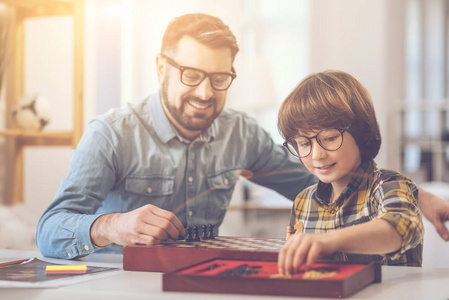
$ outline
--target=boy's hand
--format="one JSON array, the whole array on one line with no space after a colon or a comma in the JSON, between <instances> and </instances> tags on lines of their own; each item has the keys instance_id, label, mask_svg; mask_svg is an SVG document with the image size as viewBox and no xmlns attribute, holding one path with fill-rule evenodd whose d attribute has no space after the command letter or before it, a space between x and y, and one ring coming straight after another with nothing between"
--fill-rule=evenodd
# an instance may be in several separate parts
<instances>
[{"instance_id":1,"label":"boy's hand","mask_svg":"<svg viewBox=\"0 0 449 300\"><path fill-rule=\"evenodd\" d=\"M280 274L284 274L291 275L297 273L302 265L305 265L306 269L310 268L317 259L325 255L331 254L338 250L336 240L332 238L333 234L328 233L324 234L317 234L297 233L299 234L292 235L285 244L280 251L278 259L278 270Z\"/></svg>"}]
</instances>

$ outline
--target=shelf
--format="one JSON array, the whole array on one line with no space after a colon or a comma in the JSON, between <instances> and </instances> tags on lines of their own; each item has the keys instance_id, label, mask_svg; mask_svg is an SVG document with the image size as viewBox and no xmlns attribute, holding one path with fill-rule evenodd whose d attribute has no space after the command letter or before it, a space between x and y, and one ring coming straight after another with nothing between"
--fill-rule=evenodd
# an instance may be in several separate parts
<instances>
[{"instance_id":1,"label":"shelf","mask_svg":"<svg viewBox=\"0 0 449 300\"><path fill-rule=\"evenodd\" d=\"M3 3L11 7L14 7L20 11L20 16L23 18L28 18L46 16L50 16L69 15L74 14L75 7L76 1L74 0L14 0L0 0L0 3Z\"/></svg>"},{"instance_id":2,"label":"shelf","mask_svg":"<svg viewBox=\"0 0 449 300\"><path fill-rule=\"evenodd\" d=\"M9 63L4 75L7 78L4 93L7 100L4 111L5 129L0 130L0 136L4 141L5 169L4 190L0 197L0 204L11 205L24 202L24 149L28 146L59 146L76 147L83 131L83 58L84 0L0 0L0 4L4 4L11 10L10 14L12 19L11 25L8 29L10 36L8 41L14 50L10 53ZM17 104L18 99L25 93L25 44L26 28L25 24L28 19L40 17L54 17L56 16L73 16L74 21L73 32L67 32L73 36L73 130L61 131L29 131L16 128L11 116L13 109Z\"/></svg>"},{"instance_id":3,"label":"shelf","mask_svg":"<svg viewBox=\"0 0 449 300\"><path fill-rule=\"evenodd\" d=\"M58 146L71 145L73 140L73 132L69 131L27 131L16 129L8 129L6 130L0 130L0 136L9 137L15 138L19 140L23 146L42 146L46 145L51 146Z\"/></svg>"},{"instance_id":4,"label":"shelf","mask_svg":"<svg viewBox=\"0 0 449 300\"><path fill-rule=\"evenodd\" d=\"M41 6L47 6L45 7L61 4L61 5L66 4L72 4L72 5L77 1L75 0L0 0L0 2L2 2L10 6L21 7L25 7L31 9L35 9Z\"/></svg>"},{"instance_id":5,"label":"shelf","mask_svg":"<svg viewBox=\"0 0 449 300\"><path fill-rule=\"evenodd\" d=\"M448 124L449 108L449 99L419 99L419 101L402 101L397 104L395 113L393 117L395 124L393 127L397 145L395 152L397 156L395 169L409 176L419 184L423 181L447 181L449 178L446 170L447 166L447 159L446 155L449 144ZM421 135L415 136L407 136L405 133L406 126L410 125L410 122L419 122ZM413 146L413 148L408 148L408 146Z\"/></svg>"}]
</instances>

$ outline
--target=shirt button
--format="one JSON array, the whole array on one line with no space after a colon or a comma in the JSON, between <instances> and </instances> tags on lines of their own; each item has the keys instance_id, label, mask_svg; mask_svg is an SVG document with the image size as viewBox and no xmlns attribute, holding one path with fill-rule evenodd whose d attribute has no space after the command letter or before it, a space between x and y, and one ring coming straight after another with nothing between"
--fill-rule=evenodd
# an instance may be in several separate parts
<instances>
[{"instance_id":1,"label":"shirt button","mask_svg":"<svg viewBox=\"0 0 449 300\"><path fill-rule=\"evenodd\" d=\"M88 245L84 245L84 248L87 252L89 250L89 246Z\"/></svg>"},{"instance_id":2,"label":"shirt button","mask_svg":"<svg viewBox=\"0 0 449 300\"><path fill-rule=\"evenodd\" d=\"M191 182L193 182L193 177L189 176L191 177L188 177L188 181Z\"/></svg>"},{"instance_id":3,"label":"shirt button","mask_svg":"<svg viewBox=\"0 0 449 300\"><path fill-rule=\"evenodd\" d=\"M152 188L150 187L148 187L147 190L148 193L152 193Z\"/></svg>"},{"instance_id":4,"label":"shirt button","mask_svg":"<svg viewBox=\"0 0 449 300\"><path fill-rule=\"evenodd\" d=\"M229 184L229 181L226 177L224 180L224 184L227 185Z\"/></svg>"},{"instance_id":5,"label":"shirt button","mask_svg":"<svg viewBox=\"0 0 449 300\"><path fill-rule=\"evenodd\" d=\"M68 256L69 257L73 256L72 255L69 251Z\"/></svg>"},{"instance_id":6,"label":"shirt button","mask_svg":"<svg viewBox=\"0 0 449 300\"><path fill-rule=\"evenodd\" d=\"M191 211L188 212L189 217L191 217L193 214L193 212Z\"/></svg>"}]
</instances>

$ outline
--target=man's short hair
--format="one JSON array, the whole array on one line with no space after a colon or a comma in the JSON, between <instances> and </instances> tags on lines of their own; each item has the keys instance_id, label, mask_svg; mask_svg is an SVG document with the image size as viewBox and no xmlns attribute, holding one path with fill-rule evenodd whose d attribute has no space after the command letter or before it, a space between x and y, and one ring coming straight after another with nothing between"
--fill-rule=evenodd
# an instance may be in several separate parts
<instances>
[{"instance_id":1,"label":"man's short hair","mask_svg":"<svg viewBox=\"0 0 449 300\"><path fill-rule=\"evenodd\" d=\"M287 139L300 133L306 135L311 132L325 128L334 128L341 129L350 124L348 131L354 138L359 148L362 160L374 159L379 151L381 143L381 136L374 109L369 93L354 77L344 72L331 70L310 75L303 80L299 84L284 101L280 108L278 118L278 128L282 136Z\"/></svg>"},{"instance_id":2,"label":"man's short hair","mask_svg":"<svg viewBox=\"0 0 449 300\"><path fill-rule=\"evenodd\" d=\"M170 22L163 37L162 41L161 54L171 50L175 51L179 41L185 34L193 38L202 44L212 48L218 48L225 47L230 48L233 61L239 49L235 36L231 31L228 26L223 23L221 19L213 16L201 13L197 13L193 14L188 14L177 17Z\"/></svg>"}]
</instances>

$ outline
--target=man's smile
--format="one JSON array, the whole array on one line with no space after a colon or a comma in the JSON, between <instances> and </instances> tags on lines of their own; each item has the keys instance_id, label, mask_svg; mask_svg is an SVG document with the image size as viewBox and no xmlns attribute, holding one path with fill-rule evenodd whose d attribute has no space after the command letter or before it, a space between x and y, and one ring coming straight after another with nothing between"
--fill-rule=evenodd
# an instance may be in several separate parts
<instances>
[{"instance_id":1,"label":"man's smile","mask_svg":"<svg viewBox=\"0 0 449 300\"><path fill-rule=\"evenodd\" d=\"M191 100L186 101L192 106L198 109L202 109L204 110L208 108L214 104L212 103L210 103L208 104L195 102Z\"/></svg>"}]
</instances>

